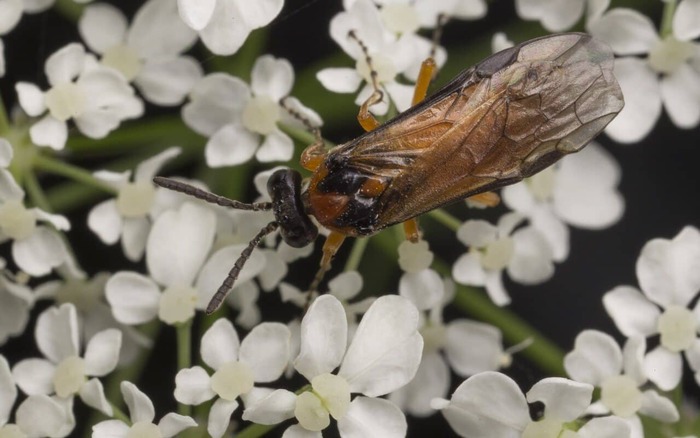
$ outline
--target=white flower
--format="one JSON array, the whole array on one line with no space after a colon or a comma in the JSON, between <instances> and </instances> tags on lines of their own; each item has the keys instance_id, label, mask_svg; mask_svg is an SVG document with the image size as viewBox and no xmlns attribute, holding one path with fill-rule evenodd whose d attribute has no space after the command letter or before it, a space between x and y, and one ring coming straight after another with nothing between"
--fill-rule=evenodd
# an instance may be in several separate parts
<instances>
[{"instance_id":1,"label":"white flower","mask_svg":"<svg viewBox=\"0 0 700 438\"><path fill-rule=\"evenodd\" d=\"M35 298L33 291L25 284L19 281L17 277L6 270L6 263L4 259L0 258L0 345L3 345L9 337L17 336L23 333L29 320L30 311L34 304Z\"/></svg>"},{"instance_id":2,"label":"white flower","mask_svg":"<svg viewBox=\"0 0 700 438\"><path fill-rule=\"evenodd\" d=\"M485 371L495 370L510 365L511 359L510 353L503 350L501 332L494 326L465 319L456 319L448 323L444 322L442 313L445 306L451 302L454 296L454 283L446 283L443 288L445 293L441 302L430 308L427 318L422 318L420 332L424 340L423 356L415 377L407 385L391 394L389 399L411 415L423 417L435 413L430 405L431 399L447 397L451 382L450 369L463 378Z\"/></svg>"},{"instance_id":3,"label":"white flower","mask_svg":"<svg viewBox=\"0 0 700 438\"><path fill-rule=\"evenodd\" d=\"M183 107L182 116L186 124L199 133L209 138L205 151L205 156L208 166L217 167L241 164L255 157L260 162L287 161L292 158L294 147L292 139L280 130L278 122L301 124L279 105L282 100L301 113L316 126L322 124L318 115L294 99L288 97L294 81L294 72L290 62L265 55L258 58L253 67L250 87L240 79L221 73L214 73L207 76L194 87L190 95L190 102Z\"/></svg>"},{"instance_id":4,"label":"white flower","mask_svg":"<svg viewBox=\"0 0 700 438\"><path fill-rule=\"evenodd\" d=\"M684 0L679 3L673 18L671 34L659 36L649 18L631 9L622 8L612 9L590 26L589 30L592 35L607 42L615 53L626 57L615 60L614 72L625 98L625 107L607 127L605 132L617 141L625 143L637 142L646 136L654 126L661 113L662 104L675 126L687 129L695 127L700 123L700 72L697 67L700 60L700 45L692 40L700 36L700 17L697 0ZM636 55L648 55L641 59Z\"/></svg>"},{"instance_id":5,"label":"white flower","mask_svg":"<svg viewBox=\"0 0 700 438\"><path fill-rule=\"evenodd\" d=\"M637 414L649 416L663 422L676 422L679 418L678 412L672 401L650 389L642 391L641 387L648 381L644 372L643 359L646 343L643 337L630 337L622 350L611 336L595 330L585 330L577 336L574 349L564 357L564 367L571 378L600 388L600 398L591 408L591 412L599 414L608 413L624 418L628 421L632 430L632 437L643 438L639 433L639 421Z\"/></svg>"},{"instance_id":6,"label":"white flower","mask_svg":"<svg viewBox=\"0 0 700 438\"><path fill-rule=\"evenodd\" d=\"M74 426L74 419L72 413L72 399L63 400L55 397L49 397L45 395L29 395L17 408L15 415L16 424L8 423L10 414L17 397L17 388L8 363L4 356L0 355L0 436L11 438L33 437L37 436L61 437L66 436L71 432Z\"/></svg>"},{"instance_id":7,"label":"white flower","mask_svg":"<svg viewBox=\"0 0 700 438\"><path fill-rule=\"evenodd\" d=\"M245 0L178 0L177 4L181 18L187 25L198 32L203 42L209 50L218 55L230 55L236 52L243 44L252 30L265 26L271 22L281 11L284 0L257 0L253 2Z\"/></svg>"},{"instance_id":8,"label":"white flower","mask_svg":"<svg viewBox=\"0 0 700 438\"><path fill-rule=\"evenodd\" d=\"M144 349L152 346L151 340L133 327L118 322L114 317L111 309L104 299L105 285L110 275L104 271L91 277L64 275L64 279L50 281L39 286L36 291L36 298L51 298L59 305L66 303L70 303L75 306L79 320L80 336L83 341L90 339L99 332L114 327L122 332L119 365L126 365L132 363Z\"/></svg>"},{"instance_id":9,"label":"white flower","mask_svg":"<svg viewBox=\"0 0 700 438\"><path fill-rule=\"evenodd\" d=\"M341 303L332 295L323 295L312 303L301 324L301 346L299 355L294 362L296 370L310 381L312 389L295 396L290 391L277 390L247 405L242 419L264 424L275 424L287 418L296 417L300 426L293 426L284 434L319 432L329 425L331 416L336 420L341 437L364 437L368 429L383 437L405 436L407 423L400 410L387 400L376 398L398 389L412 379L419 365L423 342L418 332L418 312L411 302L402 297L390 295L377 298L361 321L350 345L346 347L348 332L347 318ZM351 393L364 394L351 401ZM339 366L336 374L330 373Z\"/></svg>"},{"instance_id":10,"label":"white flower","mask_svg":"<svg viewBox=\"0 0 700 438\"><path fill-rule=\"evenodd\" d=\"M591 23L598 19L608 7L610 0L516 0L515 4L518 15L525 20L536 20L540 21L543 27L551 32L560 32L568 29L574 26L582 16L585 8L586 13L586 22Z\"/></svg>"},{"instance_id":11,"label":"white flower","mask_svg":"<svg viewBox=\"0 0 700 438\"><path fill-rule=\"evenodd\" d=\"M364 80L366 83L357 96L355 102L359 105L365 102L373 91L370 70L366 60L366 56L358 42L349 36L349 32L353 31L357 38L365 45L372 60L372 66L377 73L377 80L380 87L385 91L381 103L374 105L370 108L374 114L384 115L388 109L389 97L399 111L404 111L410 107L414 87L396 82L396 76L409 70L417 75L421 63L428 55L432 43L411 33L407 33L398 38L384 27L379 10L370 0L357 0L345 11L338 14L332 19L330 27L331 37L344 51L356 61L356 68L330 68L319 71L316 76L325 88L338 93L354 93ZM444 59L438 59L438 66Z\"/></svg>"},{"instance_id":12,"label":"white flower","mask_svg":"<svg viewBox=\"0 0 700 438\"><path fill-rule=\"evenodd\" d=\"M52 269L68 263L70 258L64 243L57 232L47 226L39 225L39 221L51 224L55 229L65 231L70 229L70 224L65 216L50 214L38 208L26 208L24 204L25 193L17 184L11 174L5 168L0 168L0 242L12 240L12 255L15 262L22 270L33 276L41 276L50 273Z\"/></svg>"},{"instance_id":13,"label":"white flower","mask_svg":"<svg viewBox=\"0 0 700 438\"><path fill-rule=\"evenodd\" d=\"M291 333L285 325L278 323L263 323L257 326L240 342L233 325L227 319L218 319L203 335L200 346L200 354L204 363L213 369L214 373L210 377L204 368L197 366L179 371L176 378L175 398L181 403L193 405L199 404L218 396L211 408L209 416L207 430L212 437L219 438L224 434L230 421L230 416L238 406L237 398L241 396L245 397L254 387L255 383L267 383L278 379L284 371L288 363Z\"/></svg>"},{"instance_id":14,"label":"white flower","mask_svg":"<svg viewBox=\"0 0 700 438\"><path fill-rule=\"evenodd\" d=\"M464 223L457 232L458 239L470 248L468 253L460 257L455 263L451 274L457 283L476 286L484 286L491 299L498 305L507 305L511 300L502 284L501 275L504 268L514 281L529 285L541 283L551 277L554 271L552 251L541 232L530 226L513 231L524 218L516 213L507 213L500 218L497 227L483 220L471 220Z\"/></svg>"},{"instance_id":15,"label":"white flower","mask_svg":"<svg viewBox=\"0 0 700 438\"><path fill-rule=\"evenodd\" d=\"M624 199L617 189L621 173L620 167L609 153L594 142L578 153L566 157L556 166L551 166L518 184L504 188L501 194L504 202L508 207L529 218L530 222L546 239L552 249L554 261L563 262L569 255L569 231L566 224L585 229L601 229L611 226L621 218L624 210Z\"/></svg>"},{"instance_id":16,"label":"white flower","mask_svg":"<svg viewBox=\"0 0 700 438\"><path fill-rule=\"evenodd\" d=\"M157 317L168 324L175 324L187 321L193 317L196 310L203 310L223 281L245 245L230 245L216 251L208 258L216 229L216 215L207 205L185 202L179 208L163 212L153 224L146 246L146 262L151 278L135 272L122 271L112 275L106 286L106 296L116 319L125 324L142 324ZM254 251L238 278L243 282L250 280L264 268L264 256Z\"/></svg>"},{"instance_id":17,"label":"white flower","mask_svg":"<svg viewBox=\"0 0 700 438\"><path fill-rule=\"evenodd\" d=\"M603 302L608 313L625 336L638 336L647 337L660 333L660 345L645 356L645 369L650 380L666 391L676 388L682 377L682 352L695 373L695 380L700 383L700 303L695 304L692 309L688 307L700 291L700 232L696 228L688 226L672 239L653 239L644 246L638 259L636 269L641 291L631 286L619 286L603 296Z\"/></svg>"},{"instance_id":18,"label":"white flower","mask_svg":"<svg viewBox=\"0 0 700 438\"><path fill-rule=\"evenodd\" d=\"M167 438L175 436L187 428L196 427L197 423L191 418L174 413L168 413L156 424L152 423L155 417L155 411L152 401L132 383L123 380L120 386L123 397L129 411L131 421L130 425L118 420L112 420L102 421L92 427L92 438L128 438L137 436L143 438Z\"/></svg>"},{"instance_id":19,"label":"white flower","mask_svg":"<svg viewBox=\"0 0 700 438\"><path fill-rule=\"evenodd\" d=\"M109 132L117 128L123 120L138 117L143 113L143 104L134 94L134 90L120 73L112 69L92 64L82 45L72 42L54 53L46 60L45 71L51 88L44 92L34 84L19 81L15 86L22 109L29 115L35 117L49 112L30 128L30 135L33 143L40 146L48 146L57 150L63 149L68 135L67 121L72 118L80 131L88 137L97 139L105 137Z\"/></svg>"},{"instance_id":20,"label":"white flower","mask_svg":"<svg viewBox=\"0 0 700 438\"><path fill-rule=\"evenodd\" d=\"M78 23L79 30L88 47L100 55L102 64L120 71L128 81L132 81L148 101L161 105L179 105L202 75L201 67L194 58L179 55L193 45L197 37L196 33L184 24L178 15L176 3L171 0L149 0L137 11L130 29L123 13L113 6L103 3L87 6Z\"/></svg>"},{"instance_id":21,"label":"white flower","mask_svg":"<svg viewBox=\"0 0 700 438\"><path fill-rule=\"evenodd\" d=\"M39 316L35 330L37 346L47 359L25 359L15 365L12 372L18 386L28 395L49 395L54 394L62 398L73 398L76 394L88 405L108 415L112 415L112 407L106 399L102 385L98 377L102 377L113 371L117 364L121 342L121 332L116 329L108 329L98 333L89 340L81 358L80 351L79 329L76 308L71 304L64 304L59 307L49 308Z\"/></svg>"},{"instance_id":22,"label":"white flower","mask_svg":"<svg viewBox=\"0 0 700 438\"><path fill-rule=\"evenodd\" d=\"M91 209L88 215L88 227L105 243L109 245L115 244L121 237L122 248L127 258L132 261L137 261L142 258L151 226L151 222L156 215L155 206L157 188L152 184L152 179L165 162L180 154L180 147L171 147L151 158L144 161L138 165L131 181L132 171L123 172L101 171L95 172L95 177L114 187L118 191L116 199L111 199L101 202Z\"/></svg>"},{"instance_id":23,"label":"white flower","mask_svg":"<svg viewBox=\"0 0 700 438\"><path fill-rule=\"evenodd\" d=\"M582 418L590 404L593 390L591 385L562 378L546 378L536 383L525 396L513 380L498 372L487 371L471 377L462 383L455 391L450 400L438 399L433 400L432 404L435 409L440 409L454 431L461 436L472 438L508 437L539 438L546 436L567 436L568 423ZM608 417L592 420L575 435L584 438L629 438L629 429L624 420ZM541 402L544 406L544 412L541 418L536 421L531 420L528 403ZM605 421L604 425L593 424L601 420ZM599 430L604 430L605 434L599 434Z\"/></svg>"}]
</instances>

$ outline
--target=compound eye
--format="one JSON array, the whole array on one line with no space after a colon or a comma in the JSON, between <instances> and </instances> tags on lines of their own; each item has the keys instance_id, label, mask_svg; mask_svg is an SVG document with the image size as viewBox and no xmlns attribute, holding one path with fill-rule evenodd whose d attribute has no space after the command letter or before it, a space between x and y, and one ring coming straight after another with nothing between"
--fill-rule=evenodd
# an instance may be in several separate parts
<instances>
[{"instance_id":1,"label":"compound eye","mask_svg":"<svg viewBox=\"0 0 700 438\"><path fill-rule=\"evenodd\" d=\"M291 246L297 248L303 247L314 241L318 234L318 229L305 212L301 198L301 175L296 171L289 169L280 169L271 175L267 186L273 205L273 212L280 227L280 233L285 242Z\"/></svg>"}]
</instances>

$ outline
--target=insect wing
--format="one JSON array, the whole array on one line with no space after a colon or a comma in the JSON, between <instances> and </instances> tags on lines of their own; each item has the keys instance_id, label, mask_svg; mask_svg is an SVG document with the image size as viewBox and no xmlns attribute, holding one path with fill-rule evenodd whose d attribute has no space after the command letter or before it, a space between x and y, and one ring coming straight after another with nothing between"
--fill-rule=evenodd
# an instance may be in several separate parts
<instances>
[{"instance_id":1,"label":"insect wing","mask_svg":"<svg viewBox=\"0 0 700 438\"><path fill-rule=\"evenodd\" d=\"M572 33L555 35L532 40L498 53L465 72L425 102L372 135L362 136L354 148L348 149L346 165L388 178L387 187L378 199L378 223L389 225L401 222L443 205L519 181L554 163L564 155L579 151L602 130L624 106L621 90L613 75L613 56L609 47L585 34Z\"/></svg>"}]
</instances>

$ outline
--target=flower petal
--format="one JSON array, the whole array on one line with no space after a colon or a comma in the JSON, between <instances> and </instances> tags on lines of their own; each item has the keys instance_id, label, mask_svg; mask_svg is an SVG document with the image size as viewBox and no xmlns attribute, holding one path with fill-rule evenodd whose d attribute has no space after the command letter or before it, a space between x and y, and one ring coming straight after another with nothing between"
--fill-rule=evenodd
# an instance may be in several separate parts
<instances>
[{"instance_id":1,"label":"flower petal","mask_svg":"<svg viewBox=\"0 0 700 438\"><path fill-rule=\"evenodd\" d=\"M448 366L439 353L428 353L423 356L421 363L413 380L403 387L393 392L389 396L389 400L401 407L405 412L418 417L426 417L435 413L430 405L430 401L435 398L443 398L447 396L450 385L450 372Z\"/></svg>"},{"instance_id":2,"label":"flower petal","mask_svg":"<svg viewBox=\"0 0 700 438\"><path fill-rule=\"evenodd\" d=\"M257 325L244 339L241 344L239 356L240 361L249 365L253 372L255 382L270 382L279 378L285 370L288 363L289 357L291 333L285 324L268 322Z\"/></svg>"},{"instance_id":3,"label":"flower petal","mask_svg":"<svg viewBox=\"0 0 700 438\"><path fill-rule=\"evenodd\" d=\"M148 238L146 256L146 263L152 278L163 285L192 285L197 273L201 268L212 245L216 228L216 216L210 208L197 204L186 202L177 210L166 211L157 218L153 225Z\"/></svg>"},{"instance_id":4,"label":"flower petal","mask_svg":"<svg viewBox=\"0 0 700 438\"><path fill-rule=\"evenodd\" d=\"M407 423L404 415L399 408L389 401L383 399L364 397L357 397L351 403L345 416L337 421L338 430L343 438L363 438L368 436L368 431L372 431L371 436L391 438L394 437L398 438L406 436L407 430Z\"/></svg>"},{"instance_id":5,"label":"flower petal","mask_svg":"<svg viewBox=\"0 0 700 438\"><path fill-rule=\"evenodd\" d=\"M195 420L190 417L174 413L168 413L158 422L158 427L163 438L167 438L178 435L181 432L186 429L197 426Z\"/></svg>"},{"instance_id":6,"label":"flower petal","mask_svg":"<svg viewBox=\"0 0 700 438\"><path fill-rule=\"evenodd\" d=\"M341 303L333 295L322 295L312 303L302 321L301 326L301 341L300 352L294 362L295 369L310 381L316 376L325 373L329 373L339 365L345 353L347 342L347 321L345 311Z\"/></svg>"},{"instance_id":7,"label":"flower petal","mask_svg":"<svg viewBox=\"0 0 700 438\"><path fill-rule=\"evenodd\" d=\"M559 421L568 422L573 421L583 414L592 401L594 387L590 384L577 382L563 378L552 377L543 379L535 384L526 395L529 403L540 402L544 404L545 408L545 418L552 418Z\"/></svg>"},{"instance_id":8,"label":"flower petal","mask_svg":"<svg viewBox=\"0 0 700 438\"><path fill-rule=\"evenodd\" d=\"M619 375L622 370L623 358L621 349L611 336L597 330L584 330L576 337L574 349L564 357L564 366L569 376L577 381L599 386L606 378Z\"/></svg>"},{"instance_id":9,"label":"flower petal","mask_svg":"<svg viewBox=\"0 0 700 438\"><path fill-rule=\"evenodd\" d=\"M236 401L230 401L220 398L215 401L210 410L209 413L207 428L207 432L214 438L219 438L224 435L230 423L232 414L240 404Z\"/></svg>"},{"instance_id":10,"label":"flower petal","mask_svg":"<svg viewBox=\"0 0 700 438\"><path fill-rule=\"evenodd\" d=\"M408 299L393 295L386 295L378 298L364 315L357 329L341 365L338 375L347 379L351 392L358 392L371 397L381 396L397 389L409 382L414 376L419 365L423 347L423 340L418 331L418 310Z\"/></svg>"},{"instance_id":11,"label":"flower petal","mask_svg":"<svg viewBox=\"0 0 700 438\"><path fill-rule=\"evenodd\" d=\"M251 73L251 88L255 96L267 96L276 102L290 94L294 79L294 71L290 62L285 59L276 58L271 55L263 55L256 60ZM265 3L263 1L257 3Z\"/></svg>"},{"instance_id":12,"label":"flower petal","mask_svg":"<svg viewBox=\"0 0 700 438\"><path fill-rule=\"evenodd\" d=\"M350 68L325 68L316 73L316 77L325 89L338 93L352 93L358 90L363 78L357 73L356 69Z\"/></svg>"},{"instance_id":13,"label":"flower petal","mask_svg":"<svg viewBox=\"0 0 700 438\"><path fill-rule=\"evenodd\" d=\"M193 29L198 31L203 29L209 22L214 12L217 0L178 0L177 3L180 16L187 25Z\"/></svg>"},{"instance_id":14,"label":"flower petal","mask_svg":"<svg viewBox=\"0 0 700 438\"><path fill-rule=\"evenodd\" d=\"M198 366L190 368L182 369L177 373L175 378L176 386L174 393L175 399L180 403L188 405L197 405L213 398L217 394L212 390L210 377L204 368Z\"/></svg>"},{"instance_id":15,"label":"flower petal","mask_svg":"<svg viewBox=\"0 0 700 438\"><path fill-rule=\"evenodd\" d=\"M427 310L433 308L441 302L444 294L444 285L442 279L438 273L431 269L425 269L415 273L404 273L401 278L399 284L399 294L411 300L416 307L420 310Z\"/></svg>"},{"instance_id":16,"label":"flower petal","mask_svg":"<svg viewBox=\"0 0 700 438\"><path fill-rule=\"evenodd\" d=\"M103 54L109 49L123 43L125 38L128 25L127 20L123 13L118 9L112 5L101 3L96 3L90 5L85 8L78 22L78 29L82 38L90 49L96 53Z\"/></svg>"},{"instance_id":17,"label":"flower petal","mask_svg":"<svg viewBox=\"0 0 700 438\"><path fill-rule=\"evenodd\" d=\"M449 402L445 404L434 402L432 407L440 409L450 425L459 435L472 438L509 437L520 436L520 432L530 420L527 402L518 385L510 378L500 373L490 371L475 375L466 380L456 389Z\"/></svg>"},{"instance_id":18,"label":"flower petal","mask_svg":"<svg viewBox=\"0 0 700 438\"><path fill-rule=\"evenodd\" d=\"M35 359L24 359L15 364L12 370L13 380L22 391L28 395L48 395L54 392L53 378L56 366L47 360L33 358Z\"/></svg>"},{"instance_id":19,"label":"flower petal","mask_svg":"<svg viewBox=\"0 0 700 438\"><path fill-rule=\"evenodd\" d=\"M207 163L210 167L217 167L237 165L246 162L252 158L258 148L259 142L259 136L249 131L240 125L229 124L223 127L212 136L207 143L205 149L205 156Z\"/></svg>"},{"instance_id":20,"label":"flower petal","mask_svg":"<svg viewBox=\"0 0 700 438\"><path fill-rule=\"evenodd\" d=\"M224 56L233 54L241 47L253 29L245 20L237 3L230 0L217 0L214 12L208 24L199 33L201 39L208 49L215 54Z\"/></svg>"},{"instance_id":21,"label":"flower petal","mask_svg":"<svg viewBox=\"0 0 700 438\"><path fill-rule=\"evenodd\" d=\"M653 128L661 113L661 95L657 75L648 66L644 60L630 57L615 60L614 73L625 99L625 106L612 122L607 126L605 131L613 140L623 143L635 143L645 137Z\"/></svg>"},{"instance_id":22,"label":"flower petal","mask_svg":"<svg viewBox=\"0 0 700 438\"><path fill-rule=\"evenodd\" d=\"M242 16L246 23L253 28L257 28L265 26L271 22L280 12L284 3L284 0L261 0L253 2L244 1L235 3L239 9Z\"/></svg>"},{"instance_id":23,"label":"flower petal","mask_svg":"<svg viewBox=\"0 0 700 438\"><path fill-rule=\"evenodd\" d=\"M58 50L48 57L45 66L45 70L49 83L53 86L63 83L72 82L81 72L84 66L85 50L81 44L77 43L71 43Z\"/></svg>"},{"instance_id":24,"label":"flower petal","mask_svg":"<svg viewBox=\"0 0 700 438\"><path fill-rule=\"evenodd\" d=\"M626 8L616 8L609 11L596 21L588 24L588 30L593 36L601 39L609 44L614 52L619 55L635 55L649 52L659 38L651 19L635 10Z\"/></svg>"},{"instance_id":25,"label":"flower petal","mask_svg":"<svg viewBox=\"0 0 700 438\"><path fill-rule=\"evenodd\" d=\"M119 239L122 227L122 218L117 209L116 199L109 199L98 204L89 211L87 223L89 227L100 239L104 243L108 245L115 244Z\"/></svg>"},{"instance_id":26,"label":"flower petal","mask_svg":"<svg viewBox=\"0 0 700 438\"><path fill-rule=\"evenodd\" d=\"M123 224L122 237L122 248L127 259L136 262L141 260L145 251L147 240L151 227L150 221L146 217L142 218L125 219Z\"/></svg>"},{"instance_id":27,"label":"flower petal","mask_svg":"<svg viewBox=\"0 0 700 438\"><path fill-rule=\"evenodd\" d=\"M206 76L195 85L190 94L190 102L183 107L182 116L185 123L195 131L206 136L211 136L233 120L238 119L245 106L252 96L247 84L240 79L223 73L214 73Z\"/></svg>"},{"instance_id":28,"label":"flower petal","mask_svg":"<svg viewBox=\"0 0 700 438\"><path fill-rule=\"evenodd\" d=\"M694 227L685 227L680 233L671 240L665 239L652 239L643 247L636 266L637 276L642 289L649 299L664 307L674 304L686 307L700 289L700 231Z\"/></svg>"},{"instance_id":29,"label":"flower petal","mask_svg":"<svg viewBox=\"0 0 700 438\"><path fill-rule=\"evenodd\" d=\"M685 63L680 65L676 71L670 75L662 78L660 84L660 90L662 99L669 116L675 125L680 128L687 129L693 128L700 123L700 74L688 64Z\"/></svg>"},{"instance_id":30,"label":"flower petal","mask_svg":"<svg viewBox=\"0 0 700 438\"><path fill-rule=\"evenodd\" d=\"M467 285L484 286L486 282L486 273L481 264L479 254L474 252L469 252L469 253L462 255L455 263L452 270L452 276L456 282Z\"/></svg>"},{"instance_id":31,"label":"flower petal","mask_svg":"<svg viewBox=\"0 0 700 438\"><path fill-rule=\"evenodd\" d=\"M121 271L114 274L107 282L105 286L105 296L111 307L115 319L121 323L133 325L143 323L152 320L158 313L161 292L157 285L149 278L134 272Z\"/></svg>"},{"instance_id":32,"label":"flower petal","mask_svg":"<svg viewBox=\"0 0 700 438\"><path fill-rule=\"evenodd\" d=\"M197 34L180 19L176 3L171 0L151 0L146 2L137 12L133 19L131 28L127 36L127 45L131 48L137 50L141 58L152 60L162 57L176 56L191 47L197 39ZM202 1L197 4L207 4Z\"/></svg>"},{"instance_id":33,"label":"flower petal","mask_svg":"<svg viewBox=\"0 0 700 438\"><path fill-rule=\"evenodd\" d=\"M501 332L495 326L479 322L459 319L447 324L445 352L452 369L461 376L470 376L485 371L494 371L500 367L503 353Z\"/></svg>"},{"instance_id":34,"label":"flower petal","mask_svg":"<svg viewBox=\"0 0 700 438\"><path fill-rule=\"evenodd\" d=\"M15 88L21 108L30 116L35 117L41 115L46 109L44 98L44 94L39 87L31 83L23 82L16 82Z\"/></svg>"},{"instance_id":35,"label":"flower petal","mask_svg":"<svg viewBox=\"0 0 700 438\"><path fill-rule=\"evenodd\" d=\"M680 383L682 376L682 359L680 353L674 353L661 346L659 346L647 354L644 360L644 367L647 377L659 387L662 391L669 391L673 389Z\"/></svg>"},{"instance_id":36,"label":"flower petal","mask_svg":"<svg viewBox=\"0 0 700 438\"><path fill-rule=\"evenodd\" d=\"M71 420L65 410L64 406L55 400L45 395L31 395L18 406L15 416L15 421L23 433L30 437L51 436L64 436L69 434L70 430L66 431L66 426L69 425Z\"/></svg>"},{"instance_id":37,"label":"flower petal","mask_svg":"<svg viewBox=\"0 0 700 438\"><path fill-rule=\"evenodd\" d=\"M681 41L688 41L696 39L700 34L700 0L684 0L679 2L674 14L672 25L674 36Z\"/></svg>"},{"instance_id":38,"label":"flower petal","mask_svg":"<svg viewBox=\"0 0 700 438\"><path fill-rule=\"evenodd\" d=\"M281 131L279 130L275 130L266 136L263 142L255 155L257 160L261 162L282 161L288 161L292 158L294 150L294 144L290 137Z\"/></svg>"},{"instance_id":39,"label":"flower petal","mask_svg":"<svg viewBox=\"0 0 700 438\"><path fill-rule=\"evenodd\" d=\"M108 416L113 416L113 411L112 406L106 398L102 384L97 378L91 379L81 386L79 394L82 401L87 405L103 413Z\"/></svg>"},{"instance_id":40,"label":"flower petal","mask_svg":"<svg viewBox=\"0 0 700 438\"><path fill-rule=\"evenodd\" d=\"M149 398L132 383L127 381L122 381L120 387L124 400L129 410L131 421L134 423L142 421L150 423L154 420L155 413L153 404Z\"/></svg>"},{"instance_id":41,"label":"flower petal","mask_svg":"<svg viewBox=\"0 0 700 438\"><path fill-rule=\"evenodd\" d=\"M657 332L657 322L661 312L654 304L649 301L635 288L628 286L618 286L603 296L603 304L608 314L614 321L617 327L624 335L629 337L636 335L649 336Z\"/></svg>"},{"instance_id":42,"label":"flower petal","mask_svg":"<svg viewBox=\"0 0 700 438\"><path fill-rule=\"evenodd\" d=\"M271 392L267 392L263 397L257 398L253 401L246 398L246 408L242 415L243 420L265 425L276 424L290 418L294 417L294 410L296 402L296 395L290 391L279 389ZM257 389L254 388L249 395Z\"/></svg>"},{"instance_id":43,"label":"flower petal","mask_svg":"<svg viewBox=\"0 0 700 438\"><path fill-rule=\"evenodd\" d=\"M113 371L117 364L119 359L119 355L122 342L122 332L117 329L108 329L95 334L88 343L84 354L86 374L90 376L103 376Z\"/></svg>"},{"instance_id":44,"label":"flower petal","mask_svg":"<svg viewBox=\"0 0 700 438\"><path fill-rule=\"evenodd\" d=\"M143 67L134 81L137 86L147 100L158 105L167 106L179 105L203 75L201 67L192 57L178 57L176 58L162 58L149 60Z\"/></svg>"},{"instance_id":45,"label":"flower petal","mask_svg":"<svg viewBox=\"0 0 700 438\"><path fill-rule=\"evenodd\" d=\"M202 337L200 345L200 354L204 363L213 369L217 370L226 363L237 361L239 358L239 352L240 342L236 331L232 324L229 320L221 318L217 320L205 333Z\"/></svg>"},{"instance_id":46,"label":"flower petal","mask_svg":"<svg viewBox=\"0 0 700 438\"><path fill-rule=\"evenodd\" d=\"M64 148L68 135L68 131L66 123L56 119L49 114L48 114L30 127L30 136L33 143L39 146L47 146L55 150L60 150Z\"/></svg>"},{"instance_id":47,"label":"flower petal","mask_svg":"<svg viewBox=\"0 0 700 438\"><path fill-rule=\"evenodd\" d=\"M642 405L639 412L642 414L666 423L674 423L678 421L680 417L678 410L671 400L662 396L653 390L648 390L643 393Z\"/></svg>"},{"instance_id":48,"label":"flower petal","mask_svg":"<svg viewBox=\"0 0 700 438\"><path fill-rule=\"evenodd\" d=\"M44 311L37 320L35 330L36 341L40 351L49 359L56 364L68 357L79 355L79 328L76 307L72 304L64 304L59 307L52 307Z\"/></svg>"}]
</instances>

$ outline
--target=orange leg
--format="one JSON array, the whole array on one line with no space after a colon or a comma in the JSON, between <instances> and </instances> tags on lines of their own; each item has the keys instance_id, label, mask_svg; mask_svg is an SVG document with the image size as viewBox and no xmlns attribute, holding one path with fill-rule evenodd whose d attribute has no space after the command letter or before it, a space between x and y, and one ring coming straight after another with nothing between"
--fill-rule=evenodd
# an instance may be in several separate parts
<instances>
[{"instance_id":1,"label":"orange leg","mask_svg":"<svg viewBox=\"0 0 700 438\"><path fill-rule=\"evenodd\" d=\"M418 224L417 218L413 218L403 222L404 232L407 240L412 241L410 242L417 243L420 239L420 230Z\"/></svg>"},{"instance_id":2,"label":"orange leg","mask_svg":"<svg viewBox=\"0 0 700 438\"><path fill-rule=\"evenodd\" d=\"M494 207L498 205L500 201L499 195L494 192L483 192L485 193L476 194L466 199L469 201L474 202L481 205L485 207Z\"/></svg>"},{"instance_id":3,"label":"orange leg","mask_svg":"<svg viewBox=\"0 0 700 438\"><path fill-rule=\"evenodd\" d=\"M324 244L322 249L323 255L320 263L320 267L309 288L309 291L313 294L316 292L326 272L330 269L332 260L344 241L346 236L340 233L333 231L331 231Z\"/></svg>"},{"instance_id":4,"label":"orange leg","mask_svg":"<svg viewBox=\"0 0 700 438\"><path fill-rule=\"evenodd\" d=\"M300 164L303 168L312 172L316 171L319 167L325 158L327 153L323 143L318 143L318 142L308 146L302 153L300 160Z\"/></svg>"},{"instance_id":5,"label":"orange leg","mask_svg":"<svg viewBox=\"0 0 700 438\"><path fill-rule=\"evenodd\" d=\"M437 69L435 61L431 56L422 62L420 71L415 86L412 102L413 107L424 100L427 94L427 90Z\"/></svg>"}]
</instances>

